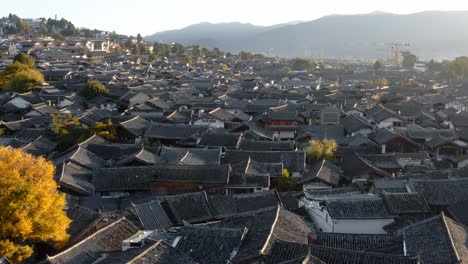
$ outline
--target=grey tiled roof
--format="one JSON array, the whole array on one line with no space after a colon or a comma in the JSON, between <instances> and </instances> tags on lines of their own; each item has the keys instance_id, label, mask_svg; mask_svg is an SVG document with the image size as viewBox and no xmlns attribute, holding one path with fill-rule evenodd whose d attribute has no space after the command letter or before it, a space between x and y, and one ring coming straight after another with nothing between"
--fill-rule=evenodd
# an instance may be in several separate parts
<instances>
[{"instance_id":1,"label":"grey tiled roof","mask_svg":"<svg viewBox=\"0 0 468 264\"><path fill-rule=\"evenodd\" d=\"M178 264L182 263L187 264L198 264L193 261L190 257L179 250L174 248L163 241L160 240L152 246L147 249L139 255L132 259L129 263L136 264Z\"/></svg>"},{"instance_id":2,"label":"grey tiled roof","mask_svg":"<svg viewBox=\"0 0 468 264\"><path fill-rule=\"evenodd\" d=\"M384 192L382 195L390 213L394 214L409 213L427 213L431 211L431 210L424 198L420 193L392 193Z\"/></svg>"},{"instance_id":3,"label":"grey tiled roof","mask_svg":"<svg viewBox=\"0 0 468 264\"><path fill-rule=\"evenodd\" d=\"M305 166L305 151L246 151L230 150L226 150L226 153L224 161L226 163L237 164L246 161L250 158L255 161L261 163L283 163L285 168L292 172L304 172Z\"/></svg>"},{"instance_id":4,"label":"grey tiled roof","mask_svg":"<svg viewBox=\"0 0 468 264\"><path fill-rule=\"evenodd\" d=\"M326 200L325 205L330 216L335 219L352 219L385 218L391 217L388 212L386 206L381 198L372 198L368 199L362 199L350 200L340 199Z\"/></svg>"},{"instance_id":5,"label":"grey tiled roof","mask_svg":"<svg viewBox=\"0 0 468 264\"><path fill-rule=\"evenodd\" d=\"M167 182L180 182L203 183L208 183L227 184L229 175L229 165L199 165L195 166L181 165L156 165L154 166L120 167L112 168L104 168L94 171L92 181L97 191L125 191L150 190L150 182L162 181Z\"/></svg>"},{"instance_id":6,"label":"grey tiled roof","mask_svg":"<svg viewBox=\"0 0 468 264\"><path fill-rule=\"evenodd\" d=\"M448 205L463 201L468 199L468 179L443 179L441 180L410 180L410 187L412 187L414 191L421 193L424 197L428 204L433 205Z\"/></svg>"},{"instance_id":7,"label":"grey tiled roof","mask_svg":"<svg viewBox=\"0 0 468 264\"><path fill-rule=\"evenodd\" d=\"M201 263L211 263L215 264L230 263L241 245L244 234L247 230L244 228L231 228L213 227L208 225L206 226L189 226L183 227L180 233L181 237L176 246L177 249L191 257L195 261Z\"/></svg>"},{"instance_id":8,"label":"grey tiled roof","mask_svg":"<svg viewBox=\"0 0 468 264\"><path fill-rule=\"evenodd\" d=\"M372 249L379 248L387 246L391 246L394 242L398 242L403 250L402 238L394 235L386 234L351 234L337 233L317 232L317 239L315 244L319 246L357 251L371 251Z\"/></svg>"},{"instance_id":9,"label":"grey tiled roof","mask_svg":"<svg viewBox=\"0 0 468 264\"><path fill-rule=\"evenodd\" d=\"M133 212L135 213L140 220L145 230L165 229L173 226L173 224L168 217L165 212L161 205L160 201L155 200L144 204L134 205L132 207Z\"/></svg>"},{"instance_id":10,"label":"grey tiled roof","mask_svg":"<svg viewBox=\"0 0 468 264\"><path fill-rule=\"evenodd\" d=\"M405 241L407 255L419 255L425 264L434 264L443 263L447 264L456 263L464 263L468 256L468 250L466 243L467 232L466 227L459 224L447 217L441 214L406 227L401 231Z\"/></svg>"},{"instance_id":11,"label":"grey tiled roof","mask_svg":"<svg viewBox=\"0 0 468 264\"><path fill-rule=\"evenodd\" d=\"M72 247L54 256L49 257L47 260L48 263L57 264L78 264L82 263L85 264L92 263L103 257L108 253L115 251L121 251L122 241L130 237L139 230L129 221L123 218L98 231Z\"/></svg>"},{"instance_id":12,"label":"grey tiled roof","mask_svg":"<svg viewBox=\"0 0 468 264\"><path fill-rule=\"evenodd\" d=\"M205 192L200 192L196 193L190 193L171 196L166 196L165 201L171 213L174 217L175 222L180 225L183 224L184 221L190 223L195 223L202 222L213 219L213 216L209 206Z\"/></svg>"},{"instance_id":13,"label":"grey tiled roof","mask_svg":"<svg viewBox=\"0 0 468 264\"><path fill-rule=\"evenodd\" d=\"M181 125L155 123L151 123L148 128L144 136L145 138L152 139L169 139L178 140L186 138L197 133L200 133L208 129L207 127L203 126Z\"/></svg>"},{"instance_id":14,"label":"grey tiled roof","mask_svg":"<svg viewBox=\"0 0 468 264\"><path fill-rule=\"evenodd\" d=\"M95 188L91 181L91 171L84 167L72 162L66 162L68 163L58 164L55 179L59 185L65 188L73 191L80 194L86 195L90 195L94 194Z\"/></svg>"}]
</instances>

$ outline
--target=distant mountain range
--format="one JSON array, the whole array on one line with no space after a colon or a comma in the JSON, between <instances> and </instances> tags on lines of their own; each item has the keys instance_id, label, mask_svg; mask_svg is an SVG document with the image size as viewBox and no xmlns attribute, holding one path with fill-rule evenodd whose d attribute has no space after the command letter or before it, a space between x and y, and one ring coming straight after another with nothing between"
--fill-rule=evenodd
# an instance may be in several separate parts
<instances>
[{"instance_id":1,"label":"distant mountain range","mask_svg":"<svg viewBox=\"0 0 468 264\"><path fill-rule=\"evenodd\" d=\"M258 26L236 22L215 24L207 23L195 24L179 30L164 31L146 37L146 41L153 41L169 43L174 42L185 44L200 44L208 48L216 47L226 51L237 52L243 50L287 57L301 56L319 58L344 58L348 59L357 58L367 59L386 58L390 46L384 44L391 43L411 44L401 49L408 49L422 59L431 59L451 58L468 54L468 11L428 11L414 14L401 15L379 12L361 15L331 15L307 22L300 22L281 24L270 26Z\"/></svg>"}]
</instances>

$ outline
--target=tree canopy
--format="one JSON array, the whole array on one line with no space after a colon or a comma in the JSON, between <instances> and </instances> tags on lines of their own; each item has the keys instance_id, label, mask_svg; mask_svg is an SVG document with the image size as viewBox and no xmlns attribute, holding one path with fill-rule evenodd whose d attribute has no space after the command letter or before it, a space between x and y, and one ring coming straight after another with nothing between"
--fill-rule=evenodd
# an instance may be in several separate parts
<instances>
[{"instance_id":1,"label":"tree canopy","mask_svg":"<svg viewBox=\"0 0 468 264\"><path fill-rule=\"evenodd\" d=\"M226 64L221 64L220 67L221 72L222 71L226 71L229 70L229 66Z\"/></svg>"},{"instance_id":2,"label":"tree canopy","mask_svg":"<svg viewBox=\"0 0 468 264\"><path fill-rule=\"evenodd\" d=\"M296 70L311 70L313 67L312 61L306 58L297 58L293 60L293 69Z\"/></svg>"},{"instance_id":3,"label":"tree canopy","mask_svg":"<svg viewBox=\"0 0 468 264\"><path fill-rule=\"evenodd\" d=\"M454 78L461 79L468 77L468 57L459 57L455 59L455 60L448 63L448 75L450 78Z\"/></svg>"},{"instance_id":4,"label":"tree canopy","mask_svg":"<svg viewBox=\"0 0 468 264\"><path fill-rule=\"evenodd\" d=\"M191 56L190 56L186 54L182 54L180 57L180 61L183 63L188 64L186 63L191 64L192 62L192 60Z\"/></svg>"},{"instance_id":5,"label":"tree canopy","mask_svg":"<svg viewBox=\"0 0 468 264\"><path fill-rule=\"evenodd\" d=\"M374 71L378 71L382 66L382 64L378 59L373 65L373 67Z\"/></svg>"},{"instance_id":6,"label":"tree canopy","mask_svg":"<svg viewBox=\"0 0 468 264\"><path fill-rule=\"evenodd\" d=\"M32 243L51 241L58 247L63 246L69 237L66 231L71 221L63 210L65 206L65 196L57 192L58 186L53 178L55 169L52 163L47 161L43 158L36 158L19 150L12 150L0 146L0 186L2 186L2 193L0 197L0 220L2 224L0 230L0 255L4 255L13 262L18 263L32 255Z\"/></svg>"},{"instance_id":7,"label":"tree canopy","mask_svg":"<svg viewBox=\"0 0 468 264\"><path fill-rule=\"evenodd\" d=\"M335 161L335 153L338 147L338 146L335 140L331 139L325 139L321 140L310 140L309 145L306 150L306 154L309 161L320 161L324 159L331 161Z\"/></svg>"},{"instance_id":8,"label":"tree canopy","mask_svg":"<svg viewBox=\"0 0 468 264\"><path fill-rule=\"evenodd\" d=\"M111 93L110 92L105 86L98 81L96 80L88 80L85 86L81 92L83 96L87 98L88 99L92 99L100 95L103 95Z\"/></svg>"},{"instance_id":9,"label":"tree canopy","mask_svg":"<svg viewBox=\"0 0 468 264\"><path fill-rule=\"evenodd\" d=\"M23 52L19 53L14 57L14 62L18 62L26 65L30 68L35 68L35 62L34 58Z\"/></svg>"},{"instance_id":10,"label":"tree canopy","mask_svg":"<svg viewBox=\"0 0 468 264\"><path fill-rule=\"evenodd\" d=\"M287 169L283 169L282 174L278 182L278 186L277 187L278 191L282 192L291 191L298 191L299 189L297 183L297 179L290 175L289 171Z\"/></svg>"},{"instance_id":11,"label":"tree canopy","mask_svg":"<svg viewBox=\"0 0 468 264\"><path fill-rule=\"evenodd\" d=\"M387 86L389 85L389 81L385 78L381 77L374 81L374 84L378 86Z\"/></svg>"},{"instance_id":12,"label":"tree canopy","mask_svg":"<svg viewBox=\"0 0 468 264\"><path fill-rule=\"evenodd\" d=\"M417 62L417 56L408 51L402 51L401 53L403 57L402 66L406 68L413 68L416 62Z\"/></svg>"},{"instance_id":13,"label":"tree canopy","mask_svg":"<svg viewBox=\"0 0 468 264\"><path fill-rule=\"evenodd\" d=\"M289 75L292 71L292 69L290 67L286 66L281 69L281 74L284 75Z\"/></svg>"},{"instance_id":14,"label":"tree canopy","mask_svg":"<svg viewBox=\"0 0 468 264\"><path fill-rule=\"evenodd\" d=\"M38 71L34 68L35 64L34 59L30 56L24 53L20 53L14 57L14 63L8 66L4 71L0 73L0 88L7 89L21 93L29 91L34 88L40 85L44 82L44 76Z\"/></svg>"},{"instance_id":15,"label":"tree canopy","mask_svg":"<svg viewBox=\"0 0 468 264\"><path fill-rule=\"evenodd\" d=\"M19 72L12 76L6 83L6 87L7 89L21 93L27 92L38 86L39 86L44 82L44 78L42 74L38 71L34 69L27 69L27 70Z\"/></svg>"}]
</instances>

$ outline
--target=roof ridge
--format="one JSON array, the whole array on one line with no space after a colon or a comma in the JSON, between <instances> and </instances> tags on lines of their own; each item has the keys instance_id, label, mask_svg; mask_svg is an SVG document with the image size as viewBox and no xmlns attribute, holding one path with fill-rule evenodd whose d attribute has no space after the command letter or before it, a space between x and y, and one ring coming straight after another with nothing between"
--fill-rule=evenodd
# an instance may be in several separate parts
<instances>
[{"instance_id":1,"label":"roof ridge","mask_svg":"<svg viewBox=\"0 0 468 264\"><path fill-rule=\"evenodd\" d=\"M274 221L271 227L270 232L266 240L264 245L263 246L260 251L260 253L264 255L265 250L268 245L270 240L273 235L279 216L281 208L282 207L278 206L275 217Z\"/></svg>"},{"instance_id":2,"label":"roof ridge","mask_svg":"<svg viewBox=\"0 0 468 264\"><path fill-rule=\"evenodd\" d=\"M450 229L447 223L445 217L446 219L444 212L442 212L441 215L442 221L447 231L449 237L450 243L454 253L457 260L457 261L461 261L461 259L458 253L454 243Z\"/></svg>"},{"instance_id":3,"label":"roof ridge","mask_svg":"<svg viewBox=\"0 0 468 264\"><path fill-rule=\"evenodd\" d=\"M80 245L83 244L88 241L88 239L94 238L97 235L112 227L121 222L126 220L129 224L131 224L134 228L138 230L139 229L135 226L123 216L118 220L102 228L90 235L85 238L71 247L53 256L49 257L49 256L46 258L51 259L52 259L62 255L76 248Z\"/></svg>"}]
</instances>

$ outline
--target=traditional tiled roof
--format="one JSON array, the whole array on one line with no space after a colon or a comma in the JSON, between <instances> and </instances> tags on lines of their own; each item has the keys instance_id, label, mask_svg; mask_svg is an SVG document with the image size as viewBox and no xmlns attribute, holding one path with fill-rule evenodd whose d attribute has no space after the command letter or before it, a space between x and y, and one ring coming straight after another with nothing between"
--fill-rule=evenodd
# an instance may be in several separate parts
<instances>
[{"instance_id":1,"label":"traditional tiled roof","mask_svg":"<svg viewBox=\"0 0 468 264\"><path fill-rule=\"evenodd\" d=\"M383 169L402 169L402 167L398 162L394 154L359 154L360 157L373 165L378 168Z\"/></svg>"},{"instance_id":2,"label":"traditional tiled roof","mask_svg":"<svg viewBox=\"0 0 468 264\"><path fill-rule=\"evenodd\" d=\"M422 194L418 193L393 193L383 192L382 196L388 209L391 214L414 213L427 213L431 211L431 210L424 198Z\"/></svg>"},{"instance_id":3,"label":"traditional tiled roof","mask_svg":"<svg viewBox=\"0 0 468 264\"><path fill-rule=\"evenodd\" d=\"M135 214L141 222L145 230L165 229L173 226L173 224L162 207L160 201L155 200L144 204L134 205L133 204L132 209Z\"/></svg>"},{"instance_id":4,"label":"traditional tiled roof","mask_svg":"<svg viewBox=\"0 0 468 264\"><path fill-rule=\"evenodd\" d=\"M75 264L84 263L82 264L92 263L102 258L105 258L108 253L115 251L121 251L123 240L127 239L137 232L139 230L132 223L124 218L123 218L93 234L72 247L54 256L48 257L47 262L55 264L63 263L64 264Z\"/></svg>"},{"instance_id":5,"label":"traditional tiled roof","mask_svg":"<svg viewBox=\"0 0 468 264\"><path fill-rule=\"evenodd\" d=\"M199 140L197 145L201 147L218 147L235 148L238 142L241 135L240 133L230 133L228 132L223 129L211 129L202 134Z\"/></svg>"},{"instance_id":6,"label":"traditional tiled roof","mask_svg":"<svg viewBox=\"0 0 468 264\"><path fill-rule=\"evenodd\" d=\"M243 138L242 138L237 145L237 149L239 150L252 151L290 151L294 150L294 145L295 147L294 141L267 141L251 140Z\"/></svg>"},{"instance_id":7,"label":"traditional tiled roof","mask_svg":"<svg viewBox=\"0 0 468 264\"><path fill-rule=\"evenodd\" d=\"M197 193L190 193L171 196L167 196L165 199L165 203L166 203L177 224L183 224L184 221L190 223L195 223L202 222L213 219L213 216L209 206L205 192L199 192Z\"/></svg>"},{"instance_id":8,"label":"traditional tiled roof","mask_svg":"<svg viewBox=\"0 0 468 264\"><path fill-rule=\"evenodd\" d=\"M403 247L402 238L394 235L386 234L358 234L317 232L317 237L315 245L333 248L350 250L357 251L372 251L372 249L381 248L387 246L392 246L393 242L398 242L401 247L401 251L403 251Z\"/></svg>"},{"instance_id":9,"label":"traditional tiled roof","mask_svg":"<svg viewBox=\"0 0 468 264\"><path fill-rule=\"evenodd\" d=\"M139 116L135 116L135 117L129 120L122 122L120 122L119 126L120 126L126 130L133 135L137 137L143 136L149 124L149 122L143 118Z\"/></svg>"},{"instance_id":10,"label":"traditional tiled roof","mask_svg":"<svg viewBox=\"0 0 468 264\"><path fill-rule=\"evenodd\" d=\"M162 181L167 182L180 182L203 183L208 183L227 184L229 176L229 165L200 165L196 166L180 165L157 165L154 166L120 167L112 168L104 168L94 171L92 181L97 191L125 191L150 190L150 182Z\"/></svg>"},{"instance_id":11,"label":"traditional tiled roof","mask_svg":"<svg viewBox=\"0 0 468 264\"><path fill-rule=\"evenodd\" d=\"M208 129L204 126L181 125L169 124L154 123L150 123L149 127L144 136L145 138L152 139L167 139L178 140L186 138L195 134L200 133Z\"/></svg>"},{"instance_id":12,"label":"traditional tiled roof","mask_svg":"<svg viewBox=\"0 0 468 264\"><path fill-rule=\"evenodd\" d=\"M71 235L70 242L75 242L75 238L78 236L94 223L100 219L103 216L97 212L85 207L79 205L75 205L70 207L66 210L68 216L72 221L68 229L67 228L67 233Z\"/></svg>"},{"instance_id":13,"label":"traditional tiled roof","mask_svg":"<svg viewBox=\"0 0 468 264\"><path fill-rule=\"evenodd\" d=\"M7 122L3 122L2 120L1 124L9 130L12 131L18 131L23 129L37 127L47 125L51 123L51 118L48 116L37 116L39 117L34 117L15 121Z\"/></svg>"},{"instance_id":14,"label":"traditional tiled roof","mask_svg":"<svg viewBox=\"0 0 468 264\"><path fill-rule=\"evenodd\" d=\"M255 161L261 163L283 163L285 168L292 172L303 172L305 168L305 151L246 151L230 150L226 150L224 162L234 164L240 163L246 161L250 158Z\"/></svg>"},{"instance_id":15,"label":"traditional tiled roof","mask_svg":"<svg viewBox=\"0 0 468 264\"><path fill-rule=\"evenodd\" d=\"M179 235L180 238L175 248L188 255L195 261L201 263L230 263L235 256L247 231L245 228L224 228L207 225L205 226L189 226L183 227Z\"/></svg>"},{"instance_id":16,"label":"traditional tiled roof","mask_svg":"<svg viewBox=\"0 0 468 264\"><path fill-rule=\"evenodd\" d=\"M316 246L311 246L310 254L315 257L323 261L328 264L353 263L370 263L393 264L422 264L423 262L416 256L411 256L395 255L375 253L365 252L361 252Z\"/></svg>"},{"instance_id":17,"label":"traditional tiled roof","mask_svg":"<svg viewBox=\"0 0 468 264\"><path fill-rule=\"evenodd\" d=\"M248 227L248 232L233 262L242 262L254 259L271 252L271 247L278 241L286 241L304 244L307 244L307 236L311 230L301 217L280 207L275 210L271 210L266 212L246 216L227 219L217 225L225 227L236 228Z\"/></svg>"},{"instance_id":18,"label":"traditional tiled roof","mask_svg":"<svg viewBox=\"0 0 468 264\"><path fill-rule=\"evenodd\" d=\"M73 162L89 169L95 169L105 167L106 161L97 156L91 152L80 146L70 150L55 158L52 162L56 165L61 164L65 162Z\"/></svg>"},{"instance_id":19,"label":"traditional tiled roof","mask_svg":"<svg viewBox=\"0 0 468 264\"><path fill-rule=\"evenodd\" d=\"M132 264L177 264L181 263L188 264L198 264L192 260L189 256L177 249L169 245L165 242L161 240L159 241L134 258L127 263Z\"/></svg>"},{"instance_id":20,"label":"traditional tiled roof","mask_svg":"<svg viewBox=\"0 0 468 264\"><path fill-rule=\"evenodd\" d=\"M86 195L90 195L94 194L95 189L93 184L91 182L91 176L92 172L88 169L75 163L71 162L63 163L58 165L55 177L55 179L60 186L80 194Z\"/></svg>"},{"instance_id":21,"label":"traditional tiled roof","mask_svg":"<svg viewBox=\"0 0 468 264\"><path fill-rule=\"evenodd\" d=\"M457 223L444 215L441 214L406 227L401 230L405 243L406 251L408 255L419 255L425 264L434 264L443 263L447 264L456 263L465 263L468 257L468 249L466 245L467 233L466 227Z\"/></svg>"},{"instance_id":22,"label":"traditional tiled roof","mask_svg":"<svg viewBox=\"0 0 468 264\"><path fill-rule=\"evenodd\" d=\"M403 135L401 135L397 133L386 128L382 128L371 135L370 136L375 142L381 145L386 144L396 139L399 139L404 141L416 147L421 148L421 146L412 140Z\"/></svg>"},{"instance_id":23,"label":"traditional tiled roof","mask_svg":"<svg viewBox=\"0 0 468 264\"><path fill-rule=\"evenodd\" d=\"M122 166L135 162L147 165L152 165L157 164L158 160L157 154L153 153L154 152L149 151L143 147L135 153L132 154L119 161L114 165L118 166Z\"/></svg>"},{"instance_id":24,"label":"traditional tiled roof","mask_svg":"<svg viewBox=\"0 0 468 264\"><path fill-rule=\"evenodd\" d=\"M93 172L92 182L96 189L96 191L126 191L149 190L150 188L149 184L154 178L155 168L151 166L144 166L140 167L132 167L110 168L105 168L97 170Z\"/></svg>"},{"instance_id":25,"label":"traditional tiled roof","mask_svg":"<svg viewBox=\"0 0 468 264\"><path fill-rule=\"evenodd\" d=\"M347 133L351 133L356 132L363 129L368 129L372 130L373 126L366 120L356 115L351 114L341 120L344 128L347 132Z\"/></svg>"},{"instance_id":26,"label":"traditional tiled roof","mask_svg":"<svg viewBox=\"0 0 468 264\"><path fill-rule=\"evenodd\" d=\"M467 199L468 187L468 179L444 179L442 180L410 180L409 186L415 191L421 193L424 197L428 204L433 205L448 205L456 203Z\"/></svg>"},{"instance_id":27,"label":"traditional tiled roof","mask_svg":"<svg viewBox=\"0 0 468 264\"><path fill-rule=\"evenodd\" d=\"M463 201L449 205L447 208L447 210L450 216L458 222L466 226L468 226L468 199Z\"/></svg>"},{"instance_id":28,"label":"traditional tiled roof","mask_svg":"<svg viewBox=\"0 0 468 264\"><path fill-rule=\"evenodd\" d=\"M389 178L380 178L372 180L373 184L376 193L380 193L385 191L387 192L396 193L394 192L403 193L409 192L408 191L406 187L407 181L406 179Z\"/></svg>"},{"instance_id":29,"label":"traditional tiled roof","mask_svg":"<svg viewBox=\"0 0 468 264\"><path fill-rule=\"evenodd\" d=\"M343 176L343 173L339 167L324 159L315 166L311 168L309 172L307 172L305 176L300 179L301 184L307 181L317 179L330 185L334 186L338 186Z\"/></svg>"},{"instance_id":30,"label":"traditional tiled roof","mask_svg":"<svg viewBox=\"0 0 468 264\"><path fill-rule=\"evenodd\" d=\"M381 198L372 198L368 199L357 199L353 200L341 199L333 199L325 201L325 205L330 216L335 219L356 219L383 218L387 218L391 217L388 212L386 206Z\"/></svg>"}]
</instances>

